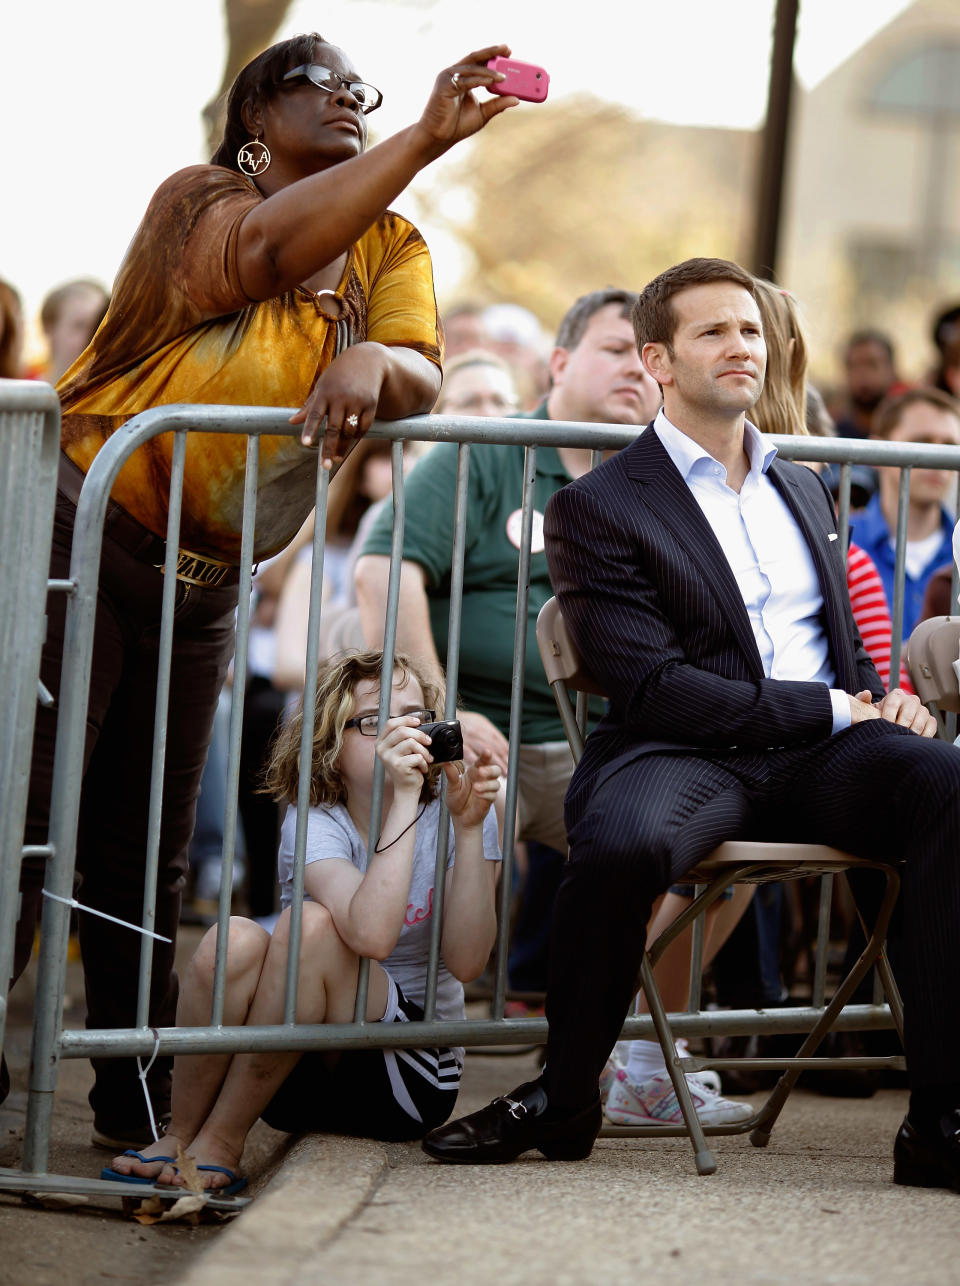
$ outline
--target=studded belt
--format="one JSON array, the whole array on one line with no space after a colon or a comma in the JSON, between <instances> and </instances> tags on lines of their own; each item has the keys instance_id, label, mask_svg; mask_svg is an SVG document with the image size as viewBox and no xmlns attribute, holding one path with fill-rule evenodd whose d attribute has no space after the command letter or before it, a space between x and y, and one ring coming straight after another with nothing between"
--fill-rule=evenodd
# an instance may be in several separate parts
<instances>
[{"instance_id":1,"label":"studded belt","mask_svg":"<svg viewBox=\"0 0 960 1286\"><path fill-rule=\"evenodd\" d=\"M162 573L165 568L166 541L138 522L117 503L111 500L107 504L104 535L139 560L151 565ZM178 552L176 578L189 585L210 588L238 584L240 568L181 548ZM78 501L85 473L61 450L57 489L75 505Z\"/></svg>"}]
</instances>

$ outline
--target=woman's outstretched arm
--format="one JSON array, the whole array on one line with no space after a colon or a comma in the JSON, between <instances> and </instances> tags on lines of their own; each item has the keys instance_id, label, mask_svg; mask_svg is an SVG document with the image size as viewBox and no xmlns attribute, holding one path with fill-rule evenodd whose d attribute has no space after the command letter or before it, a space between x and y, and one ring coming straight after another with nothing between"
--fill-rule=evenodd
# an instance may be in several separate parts
<instances>
[{"instance_id":1,"label":"woman's outstretched arm","mask_svg":"<svg viewBox=\"0 0 960 1286\"><path fill-rule=\"evenodd\" d=\"M489 58L510 54L507 45L496 45L472 52L465 59L440 73L420 119L365 153L286 186L250 211L238 229L237 260L240 282L251 300L266 300L291 289L345 252L381 215L418 172L457 143L482 129L494 116L517 104L517 98L499 95L481 103L468 90L489 86L504 77L485 66Z\"/></svg>"}]
</instances>

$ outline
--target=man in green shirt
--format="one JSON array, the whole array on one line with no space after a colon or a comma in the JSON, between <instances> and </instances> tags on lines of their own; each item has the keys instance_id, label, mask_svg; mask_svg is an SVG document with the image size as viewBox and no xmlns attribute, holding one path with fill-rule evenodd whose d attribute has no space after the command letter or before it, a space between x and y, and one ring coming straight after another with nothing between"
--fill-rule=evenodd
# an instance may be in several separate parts
<instances>
[{"instance_id":1,"label":"man in green shirt","mask_svg":"<svg viewBox=\"0 0 960 1286\"><path fill-rule=\"evenodd\" d=\"M524 447L480 444L471 449L459 675L460 717L468 761L484 750L506 771L520 536ZM659 407L659 391L640 363L630 319L634 294L620 290L603 290L581 297L563 318L550 359L551 389L531 418L644 426ZM573 447L538 448L519 776L518 840L536 840L564 852L563 798L572 770L572 760L536 648L536 614L552 594L543 547L543 512L549 496L590 468L590 451ZM442 679L441 658L446 656L457 456L457 444L441 443L418 462L406 481L406 517L396 647L421 659ZM387 591L392 510L388 505L373 527L356 568L356 584L365 640L369 646L381 646Z\"/></svg>"}]
</instances>

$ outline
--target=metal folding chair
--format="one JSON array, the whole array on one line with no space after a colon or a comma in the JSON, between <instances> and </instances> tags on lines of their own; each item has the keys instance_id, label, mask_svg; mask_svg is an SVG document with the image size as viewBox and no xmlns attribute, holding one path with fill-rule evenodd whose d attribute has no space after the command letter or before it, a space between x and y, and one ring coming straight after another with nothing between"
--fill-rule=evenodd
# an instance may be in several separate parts
<instances>
[{"instance_id":1,"label":"metal folding chair","mask_svg":"<svg viewBox=\"0 0 960 1286\"><path fill-rule=\"evenodd\" d=\"M907 643L905 659L914 688L924 704L936 706L941 716L951 713L960 713L960 616L938 616L922 621L916 626Z\"/></svg>"},{"instance_id":2,"label":"metal folding chair","mask_svg":"<svg viewBox=\"0 0 960 1286\"><path fill-rule=\"evenodd\" d=\"M791 1090L804 1068L829 1066L848 1067L859 1065L858 1060L814 1059L814 1053L871 966L877 968L901 1042L903 1035L902 1003L884 951L887 928L899 891L898 862L859 858L835 848L819 844L731 841L721 844L693 870L684 875L684 881L699 886L692 904L646 949L639 979L683 1116L684 1126L605 1126L601 1134L614 1137L689 1135L699 1174L713 1174L717 1163L704 1135L748 1132L754 1146L764 1146ZM810 1029L795 1056L773 1061L786 1070L759 1110L750 1119L735 1125L704 1127L695 1113L684 1072L690 1063L679 1056L652 970L671 942L735 882L757 883L820 874L834 874L857 868L881 870L886 881L880 910L871 929L864 924L867 946ZM575 761L579 761L584 745L588 695L606 695L587 671L567 630L555 597L543 606L536 625L539 649ZM770 1066L770 1060L731 1059L718 1062L717 1066ZM695 1063L696 1068L711 1065L709 1059Z\"/></svg>"}]
</instances>

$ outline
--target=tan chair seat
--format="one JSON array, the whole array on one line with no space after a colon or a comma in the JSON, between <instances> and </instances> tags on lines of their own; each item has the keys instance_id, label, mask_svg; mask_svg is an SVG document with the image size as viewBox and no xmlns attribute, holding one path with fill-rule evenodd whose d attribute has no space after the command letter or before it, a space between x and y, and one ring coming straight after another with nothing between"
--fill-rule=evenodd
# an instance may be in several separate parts
<instances>
[{"instance_id":1,"label":"tan chair seat","mask_svg":"<svg viewBox=\"0 0 960 1286\"><path fill-rule=\"evenodd\" d=\"M854 867L873 869L876 863L869 859L863 859L827 845L783 842L777 843L757 841L736 840L726 842L719 846L695 868L683 875L683 883L706 883L733 866L756 863L760 869L738 876L740 882L761 883L824 874L835 874Z\"/></svg>"}]
</instances>

